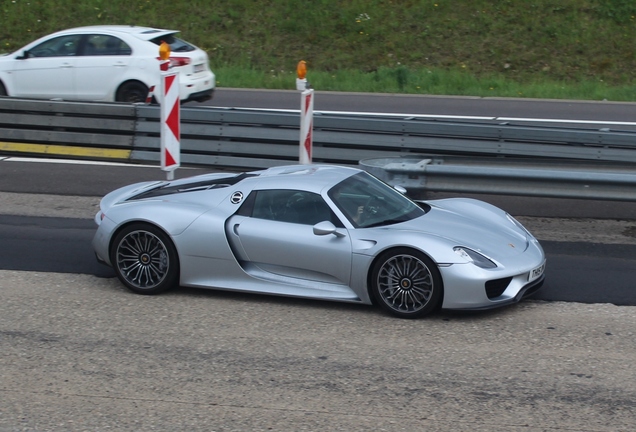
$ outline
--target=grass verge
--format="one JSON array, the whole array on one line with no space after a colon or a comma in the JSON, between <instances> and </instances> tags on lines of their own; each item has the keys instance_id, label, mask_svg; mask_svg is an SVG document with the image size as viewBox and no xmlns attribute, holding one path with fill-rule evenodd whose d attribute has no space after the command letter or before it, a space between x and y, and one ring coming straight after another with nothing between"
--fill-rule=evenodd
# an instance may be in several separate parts
<instances>
[{"instance_id":1,"label":"grass verge","mask_svg":"<svg viewBox=\"0 0 636 432\"><path fill-rule=\"evenodd\" d=\"M636 101L636 86L629 83L621 85L609 85L601 80L557 81L545 78L525 83L521 83L496 74L480 77L458 70L417 70L381 68L376 71L367 73L357 70L339 70L331 72L309 70L307 78L315 90L336 91L436 95L562 99L585 100ZM231 88L295 89L296 71L275 70L263 71L236 66L222 66L214 69L217 76L217 86Z\"/></svg>"}]
</instances>

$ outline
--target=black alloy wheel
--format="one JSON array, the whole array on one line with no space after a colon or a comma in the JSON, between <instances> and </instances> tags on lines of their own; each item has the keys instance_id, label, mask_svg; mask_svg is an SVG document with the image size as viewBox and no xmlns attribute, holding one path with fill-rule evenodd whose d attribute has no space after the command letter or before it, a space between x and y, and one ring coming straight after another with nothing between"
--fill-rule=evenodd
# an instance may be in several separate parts
<instances>
[{"instance_id":1,"label":"black alloy wheel","mask_svg":"<svg viewBox=\"0 0 636 432\"><path fill-rule=\"evenodd\" d=\"M372 271L370 281L371 291L378 304L386 311L397 317L404 318L419 318L429 314L437 309L441 303L443 290L441 276L437 267L431 259L421 252L407 248L398 248L386 252L379 257Z\"/></svg>"},{"instance_id":2,"label":"black alloy wheel","mask_svg":"<svg viewBox=\"0 0 636 432\"><path fill-rule=\"evenodd\" d=\"M176 250L170 238L160 229L150 224L137 223L129 225L117 234L112 243L111 252L111 262L119 279L127 288L136 293L143 294L158 294L176 286L179 280L179 262Z\"/></svg>"},{"instance_id":3,"label":"black alloy wheel","mask_svg":"<svg viewBox=\"0 0 636 432\"><path fill-rule=\"evenodd\" d=\"M116 96L116 102L140 103L144 103L148 97L149 91L148 87L142 83L136 81L132 81L123 84L118 90Z\"/></svg>"}]
</instances>

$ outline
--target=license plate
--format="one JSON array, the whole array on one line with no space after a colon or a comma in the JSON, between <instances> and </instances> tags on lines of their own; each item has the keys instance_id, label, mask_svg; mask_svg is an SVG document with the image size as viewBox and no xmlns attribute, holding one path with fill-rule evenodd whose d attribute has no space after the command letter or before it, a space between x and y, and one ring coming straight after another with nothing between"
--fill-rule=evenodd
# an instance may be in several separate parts
<instances>
[{"instance_id":1,"label":"license plate","mask_svg":"<svg viewBox=\"0 0 636 432\"><path fill-rule=\"evenodd\" d=\"M198 64L193 66L195 67L193 68L194 72L195 73L202 72L205 68L204 64Z\"/></svg>"},{"instance_id":2,"label":"license plate","mask_svg":"<svg viewBox=\"0 0 636 432\"><path fill-rule=\"evenodd\" d=\"M532 281L537 279L543 275L545 268L545 261L542 265L530 271L528 281Z\"/></svg>"}]
</instances>

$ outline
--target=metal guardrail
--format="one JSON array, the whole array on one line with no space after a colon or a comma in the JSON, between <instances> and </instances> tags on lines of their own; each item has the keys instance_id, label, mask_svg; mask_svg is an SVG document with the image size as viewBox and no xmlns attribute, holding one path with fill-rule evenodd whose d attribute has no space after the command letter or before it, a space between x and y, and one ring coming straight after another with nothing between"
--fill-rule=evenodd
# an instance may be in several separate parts
<instances>
[{"instance_id":1,"label":"metal guardrail","mask_svg":"<svg viewBox=\"0 0 636 432\"><path fill-rule=\"evenodd\" d=\"M26 100L0 97L0 140L15 140L21 142L72 146L77 145L100 146L107 148L129 148L133 145L136 126L136 110L134 105L86 103L74 103L54 101Z\"/></svg>"},{"instance_id":2,"label":"metal guardrail","mask_svg":"<svg viewBox=\"0 0 636 432\"><path fill-rule=\"evenodd\" d=\"M443 121L411 117L402 119L346 114L322 114L318 112L314 116L313 143L313 159L317 162L353 164L362 159L376 157L417 154L500 156L631 162L636 163L636 132L575 128L561 128L504 124L478 124L469 122ZM204 161L205 165L232 165L246 163L262 167L298 161L299 113L293 113L229 109L189 108L182 110L182 155L189 164ZM156 107L138 106L139 132L158 134L158 111ZM156 152L156 140L152 141L137 136L135 148L144 147ZM195 154L194 158L188 157L188 153Z\"/></svg>"},{"instance_id":3,"label":"metal guardrail","mask_svg":"<svg viewBox=\"0 0 636 432\"><path fill-rule=\"evenodd\" d=\"M314 161L355 165L360 159L402 156L417 154L498 156L628 162L636 164L636 132L583 128L562 128L491 123L462 122L413 117L403 118L342 114L323 114L316 112L314 118ZM159 108L155 106L106 103L90 103L0 98L0 140L53 145L126 150L132 151L128 158L132 162L159 161ZM298 161L299 113L183 106L181 112L181 142L182 162L186 164L243 168L266 167Z\"/></svg>"},{"instance_id":4,"label":"metal guardrail","mask_svg":"<svg viewBox=\"0 0 636 432\"><path fill-rule=\"evenodd\" d=\"M463 122L413 117L402 118L314 112L313 162L356 165L362 160L411 157L418 161L428 155L438 161L424 167L425 183L419 187L437 191L473 192L501 190L510 193L549 196L586 197L580 185L584 183L604 184L606 189L633 188L630 181L623 183L614 177L630 176L629 169L621 168L609 177L609 165L636 164L636 132L586 128L562 128L481 122ZM33 154L159 164L159 133L160 112L158 106L34 100L0 97L0 152L7 154ZM181 164L241 169L250 169L297 163L299 151L299 113L183 106L181 110ZM554 166L548 170L530 164L532 160L588 163L584 169L574 170L566 175L563 166ZM470 165L453 158L460 155L475 157L476 164ZM532 158L513 166L509 158ZM628 194L610 199L633 199ZM439 163L440 157L446 158L446 163ZM555 196L555 184L561 192ZM498 157L495 163L486 159Z\"/></svg>"},{"instance_id":5,"label":"metal guardrail","mask_svg":"<svg viewBox=\"0 0 636 432\"><path fill-rule=\"evenodd\" d=\"M471 159L451 157L437 158L418 158L407 157L372 159L360 161L360 167L392 185L404 186L412 197L425 196L427 191L544 197L620 201L636 201L636 169L628 165L607 165L585 162L571 162L563 161L556 163L550 161L504 160L491 158Z\"/></svg>"}]
</instances>

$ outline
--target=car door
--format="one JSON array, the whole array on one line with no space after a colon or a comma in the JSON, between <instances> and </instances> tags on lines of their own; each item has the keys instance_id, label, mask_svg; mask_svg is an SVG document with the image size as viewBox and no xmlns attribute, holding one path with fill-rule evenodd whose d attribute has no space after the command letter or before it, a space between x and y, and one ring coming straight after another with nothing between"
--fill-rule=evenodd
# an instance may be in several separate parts
<instances>
[{"instance_id":1,"label":"car door","mask_svg":"<svg viewBox=\"0 0 636 432\"><path fill-rule=\"evenodd\" d=\"M286 190L263 190L253 192L244 205L251 207L249 212L240 212L228 221L228 237L235 254L239 260L257 266L261 270L284 277L334 284L349 285L351 273L352 253L351 241L345 228L339 228L339 234L318 235L313 233L313 227L316 223L327 220L340 224L320 195L302 191Z\"/></svg>"},{"instance_id":2,"label":"car door","mask_svg":"<svg viewBox=\"0 0 636 432\"><path fill-rule=\"evenodd\" d=\"M55 37L42 42L26 51L16 59L15 66L12 73L14 85L13 96L20 97L74 99L74 87L76 54L80 45L81 35L65 35Z\"/></svg>"},{"instance_id":3,"label":"car door","mask_svg":"<svg viewBox=\"0 0 636 432\"><path fill-rule=\"evenodd\" d=\"M116 89L123 81L131 62L132 49L122 40L114 36L101 34L91 34L86 36L86 40L81 53L77 58L76 71L76 98L82 100L114 100L114 93Z\"/></svg>"}]
</instances>

